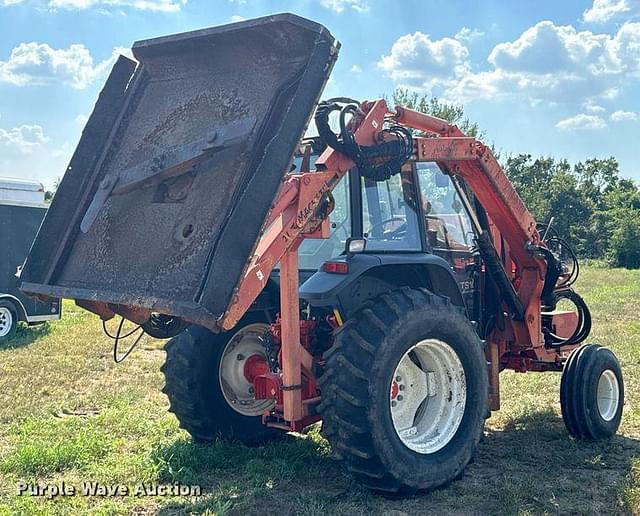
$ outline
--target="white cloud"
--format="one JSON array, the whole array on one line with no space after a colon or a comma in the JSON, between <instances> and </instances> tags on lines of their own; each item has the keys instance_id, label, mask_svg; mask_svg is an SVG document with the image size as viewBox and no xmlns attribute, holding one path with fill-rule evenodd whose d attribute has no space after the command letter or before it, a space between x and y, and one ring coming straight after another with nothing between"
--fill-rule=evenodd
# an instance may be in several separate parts
<instances>
[{"instance_id":1,"label":"white cloud","mask_svg":"<svg viewBox=\"0 0 640 516\"><path fill-rule=\"evenodd\" d=\"M347 9L351 9L359 12L363 12L368 11L368 6L364 0L320 0L320 5L324 7L332 10L338 13L341 13Z\"/></svg>"},{"instance_id":2,"label":"white cloud","mask_svg":"<svg viewBox=\"0 0 640 516\"><path fill-rule=\"evenodd\" d=\"M468 48L460 41L450 38L433 41L427 36L419 32L402 36L394 43L389 54L382 57L378 64L398 86L433 93L448 101L463 102L479 99L492 99L507 95L516 95L533 104L543 101L550 103L568 103L578 106L588 99L613 99L629 82L640 78L640 22L627 22L614 34L597 34L590 31L579 31L571 26L559 26L550 21L543 21L529 28L513 41L500 43L489 53L486 70L473 70L468 58Z\"/></svg>"},{"instance_id":3,"label":"white cloud","mask_svg":"<svg viewBox=\"0 0 640 516\"><path fill-rule=\"evenodd\" d=\"M238 15L233 15L232 17L231 15L230 21L234 23L246 20L246 18L242 16Z\"/></svg>"},{"instance_id":4,"label":"white cloud","mask_svg":"<svg viewBox=\"0 0 640 516\"><path fill-rule=\"evenodd\" d=\"M556 125L557 128L564 131L589 130L602 129L606 127L606 122L600 117L596 115L590 115L582 113L575 116L559 121Z\"/></svg>"},{"instance_id":5,"label":"white cloud","mask_svg":"<svg viewBox=\"0 0 640 516\"><path fill-rule=\"evenodd\" d=\"M20 86L31 85L44 85L58 82L82 90L109 69L117 56L117 51L105 61L95 64L89 51L83 44L74 44L65 49L55 49L45 43L30 42L18 44L11 52L7 61L0 61L0 81Z\"/></svg>"},{"instance_id":6,"label":"white cloud","mask_svg":"<svg viewBox=\"0 0 640 516\"><path fill-rule=\"evenodd\" d=\"M6 130L0 127L0 144L6 147L12 148L23 154L31 154L35 148L47 142L49 138L44 135L42 127L38 125L21 125L21 126Z\"/></svg>"},{"instance_id":7,"label":"white cloud","mask_svg":"<svg viewBox=\"0 0 640 516\"><path fill-rule=\"evenodd\" d=\"M362 69L359 65L355 64L350 68L350 72L354 74L358 74L362 73L363 70Z\"/></svg>"},{"instance_id":8,"label":"white cloud","mask_svg":"<svg viewBox=\"0 0 640 516\"><path fill-rule=\"evenodd\" d=\"M76 116L74 120L80 127L84 127L86 124L89 118L87 115L81 113Z\"/></svg>"},{"instance_id":9,"label":"white cloud","mask_svg":"<svg viewBox=\"0 0 640 516\"><path fill-rule=\"evenodd\" d=\"M462 27L453 38L463 43L469 44L475 40L485 35L485 33L476 29L471 29L467 27Z\"/></svg>"},{"instance_id":10,"label":"white cloud","mask_svg":"<svg viewBox=\"0 0 640 516\"><path fill-rule=\"evenodd\" d=\"M615 122L630 121L636 121L640 120L640 115L637 113L628 111L618 110L613 112L610 117L611 121Z\"/></svg>"},{"instance_id":11,"label":"white cloud","mask_svg":"<svg viewBox=\"0 0 640 516\"><path fill-rule=\"evenodd\" d=\"M449 85L454 81L469 74L469 52L466 46L451 37L433 41L428 35L421 32L401 36L393 45L390 54L382 57L378 62L378 66L387 73L392 80L404 86L432 91L435 87Z\"/></svg>"},{"instance_id":12,"label":"white cloud","mask_svg":"<svg viewBox=\"0 0 640 516\"><path fill-rule=\"evenodd\" d=\"M550 21L543 21L528 29L516 41L497 44L489 56L489 62L496 67L511 72L525 72L540 75L558 73L590 73L594 75L606 73L616 67L615 54L611 37L605 34L594 34L589 31L577 32L573 26L558 26Z\"/></svg>"},{"instance_id":13,"label":"white cloud","mask_svg":"<svg viewBox=\"0 0 640 516\"><path fill-rule=\"evenodd\" d=\"M23 2L23 0L0 0L0 7L5 7L13 5L16 5Z\"/></svg>"},{"instance_id":14,"label":"white cloud","mask_svg":"<svg viewBox=\"0 0 640 516\"><path fill-rule=\"evenodd\" d=\"M583 104L584 109L589 112L592 113L602 113L606 111L606 108L594 102L594 99L587 99Z\"/></svg>"},{"instance_id":15,"label":"white cloud","mask_svg":"<svg viewBox=\"0 0 640 516\"><path fill-rule=\"evenodd\" d=\"M593 6L583 12L583 21L591 23L602 23L631 10L628 0L593 0Z\"/></svg>"},{"instance_id":16,"label":"white cloud","mask_svg":"<svg viewBox=\"0 0 640 516\"><path fill-rule=\"evenodd\" d=\"M168 12L178 12L187 2L187 0L49 0L48 5L51 9L81 10L93 7L107 8L112 7L121 7L130 8L147 11Z\"/></svg>"}]
</instances>

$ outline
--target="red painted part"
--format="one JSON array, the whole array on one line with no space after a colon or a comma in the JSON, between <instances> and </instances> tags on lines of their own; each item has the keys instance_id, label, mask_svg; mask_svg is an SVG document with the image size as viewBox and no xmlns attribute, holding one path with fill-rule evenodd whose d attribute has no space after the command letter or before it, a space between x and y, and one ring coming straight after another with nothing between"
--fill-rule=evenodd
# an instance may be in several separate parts
<instances>
[{"instance_id":1,"label":"red painted part","mask_svg":"<svg viewBox=\"0 0 640 516\"><path fill-rule=\"evenodd\" d=\"M313 415L307 416L301 420L292 422L291 426L291 430L295 432L299 432L303 430L312 424L317 422L321 420L321 416L316 414L317 415Z\"/></svg>"},{"instance_id":2,"label":"red painted part","mask_svg":"<svg viewBox=\"0 0 640 516\"><path fill-rule=\"evenodd\" d=\"M578 325L578 316L577 312L569 311L558 311L558 310L542 316L552 317L552 332L562 338L566 339L573 335Z\"/></svg>"},{"instance_id":3,"label":"red painted part","mask_svg":"<svg viewBox=\"0 0 640 516\"><path fill-rule=\"evenodd\" d=\"M267 373L256 376L253 381L254 387L254 396L256 400L267 399L275 399L277 405L282 405L283 401L282 396L283 393L282 388L282 379L280 373L267 372Z\"/></svg>"},{"instance_id":4,"label":"red painted part","mask_svg":"<svg viewBox=\"0 0 640 516\"><path fill-rule=\"evenodd\" d=\"M561 371L562 367L561 354L558 354L558 362L545 362L538 360L534 357L524 355L516 355L508 354L502 357L501 362L502 368L510 369L520 373L531 372Z\"/></svg>"},{"instance_id":5,"label":"red painted part","mask_svg":"<svg viewBox=\"0 0 640 516\"><path fill-rule=\"evenodd\" d=\"M248 382L253 383L255 378L258 376L269 372L269 367L267 362L264 356L257 354L255 354L247 358L244 365L244 375Z\"/></svg>"},{"instance_id":6,"label":"red painted part","mask_svg":"<svg viewBox=\"0 0 640 516\"><path fill-rule=\"evenodd\" d=\"M307 320L303 319L299 321L300 329L300 343L306 350L310 352L314 344L315 344L316 332L315 332L317 324L315 320ZM280 346L282 341L282 331L280 314L277 314L275 322L271 324L271 329L272 341L275 346Z\"/></svg>"},{"instance_id":7,"label":"red painted part","mask_svg":"<svg viewBox=\"0 0 640 516\"><path fill-rule=\"evenodd\" d=\"M391 400L394 400L397 396L399 392L399 387L398 383L394 380L392 383L390 396Z\"/></svg>"}]
</instances>

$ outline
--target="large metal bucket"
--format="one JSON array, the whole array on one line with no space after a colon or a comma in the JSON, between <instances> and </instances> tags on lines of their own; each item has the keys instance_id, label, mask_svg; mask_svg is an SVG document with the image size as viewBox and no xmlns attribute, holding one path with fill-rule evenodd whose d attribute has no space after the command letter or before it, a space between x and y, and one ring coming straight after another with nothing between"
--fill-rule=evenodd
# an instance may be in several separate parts
<instances>
[{"instance_id":1,"label":"large metal bucket","mask_svg":"<svg viewBox=\"0 0 640 516\"><path fill-rule=\"evenodd\" d=\"M30 293L148 309L214 328L216 320L226 309L259 236L259 232L337 56L337 45L325 27L294 15L284 14L135 43L132 50L139 64L122 57L116 63L99 98L22 272L22 289Z\"/></svg>"}]
</instances>

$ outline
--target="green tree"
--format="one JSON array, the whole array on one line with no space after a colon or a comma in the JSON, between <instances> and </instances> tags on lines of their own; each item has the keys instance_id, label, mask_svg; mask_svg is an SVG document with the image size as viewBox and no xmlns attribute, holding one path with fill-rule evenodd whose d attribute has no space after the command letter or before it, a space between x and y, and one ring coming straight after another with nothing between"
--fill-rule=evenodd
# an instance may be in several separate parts
<instances>
[{"instance_id":1,"label":"green tree","mask_svg":"<svg viewBox=\"0 0 640 516\"><path fill-rule=\"evenodd\" d=\"M547 223L553 218L553 227L558 234L573 246L580 256L608 260L612 265L626 267L640 267L640 189L634 181L620 177L618 161L613 157L603 159L593 158L571 165L567 160L548 157L533 158L529 153L509 156L503 163L507 174L527 207L537 221ZM484 135L477 123L473 122L466 116L462 105L445 103L437 98L400 88L392 93L392 102L448 121L458 126L465 134L482 139Z\"/></svg>"},{"instance_id":2,"label":"green tree","mask_svg":"<svg viewBox=\"0 0 640 516\"><path fill-rule=\"evenodd\" d=\"M632 210L625 213L623 217L618 219L614 227L610 241L607 257L612 265L630 268L640 268L640 210Z\"/></svg>"},{"instance_id":3,"label":"green tree","mask_svg":"<svg viewBox=\"0 0 640 516\"><path fill-rule=\"evenodd\" d=\"M451 104L443 102L437 98L405 89L397 88L392 95L392 100L393 104L405 107L446 120L451 123L456 125L468 136L480 138L484 136L477 123L471 121L465 115L463 106L458 104Z\"/></svg>"}]
</instances>

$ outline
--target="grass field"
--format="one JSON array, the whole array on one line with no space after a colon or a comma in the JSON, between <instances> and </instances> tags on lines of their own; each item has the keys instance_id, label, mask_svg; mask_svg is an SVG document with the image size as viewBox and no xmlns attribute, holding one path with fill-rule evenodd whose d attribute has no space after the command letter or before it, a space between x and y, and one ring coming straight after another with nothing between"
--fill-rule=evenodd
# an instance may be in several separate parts
<instances>
[{"instance_id":1,"label":"grass field","mask_svg":"<svg viewBox=\"0 0 640 516\"><path fill-rule=\"evenodd\" d=\"M163 382L159 369L164 357L162 342L147 338L130 358L118 366L112 362L110 341L103 335L97 318L68 304L62 322L30 329L22 328L14 340L0 348L0 514L75 514L86 512L101 514L244 514L258 512L273 514L419 514L640 513L640 312L640 271L589 269L584 272L577 289L584 294L594 313L594 328L590 340L612 347L622 362L625 376L626 404L620 435L605 444L581 444L568 438L559 413L559 374L502 374L502 409L490 418L475 461L468 468L463 479L440 491L404 500L388 500L361 490L331 458L327 445L315 429L303 436L284 436L283 441L256 449L222 442L209 445L194 444L167 410L168 402L160 392ZM85 481L134 486L142 482L169 485L176 482L203 486L201 497L117 496L78 496L53 498L17 496L18 481L79 486Z\"/></svg>"}]
</instances>

